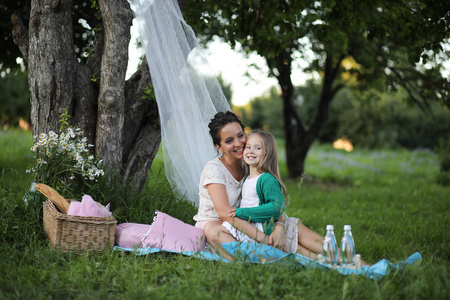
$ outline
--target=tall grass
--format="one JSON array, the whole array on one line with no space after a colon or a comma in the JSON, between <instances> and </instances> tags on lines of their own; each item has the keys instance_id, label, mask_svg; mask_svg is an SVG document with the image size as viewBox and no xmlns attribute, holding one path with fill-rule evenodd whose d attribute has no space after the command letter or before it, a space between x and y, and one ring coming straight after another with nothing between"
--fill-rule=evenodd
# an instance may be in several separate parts
<instances>
[{"instance_id":1,"label":"tall grass","mask_svg":"<svg viewBox=\"0 0 450 300\"><path fill-rule=\"evenodd\" d=\"M31 133L21 131L23 130L11 129L6 131L0 130L0 174L1 184L11 186L15 186L18 188L27 188L32 178L31 174L25 172L27 168L31 167L33 160L33 155L29 148L33 145L33 141Z\"/></svg>"},{"instance_id":2,"label":"tall grass","mask_svg":"<svg viewBox=\"0 0 450 300\"><path fill-rule=\"evenodd\" d=\"M98 254L77 254L61 252L48 247L40 222L23 203L22 198L32 178L23 171L31 166L31 134L16 131L0 133L0 165L2 169L0 196L0 299L61 298L76 299L126 299L130 298L175 299L181 298L196 299L224 298L243 299L267 298L292 299L340 298L347 299L448 299L450 242L449 225L450 188L435 184L438 165L436 154L426 151L385 150L381 151L358 150L348 153L315 144L308 158L305 177L302 181L285 179L289 196L288 215L299 217L304 224L324 235L326 224L334 224L339 239L344 224L351 224L358 253L370 264L384 258L394 262L402 261L417 250L423 257L422 264L394 270L381 279L375 280L359 276L345 276L332 271L314 270L278 264L262 265L248 265L236 262L227 264L207 261L166 253L138 256L111 251ZM115 216L121 222L150 223L155 210L160 210L191 223L196 210L187 202L174 197L164 175L162 158L159 154L154 163L145 191L135 198L117 178L116 188L107 188L106 184L100 182L97 190L92 191L94 198L105 204L110 202ZM286 175L286 165L281 156L282 174Z\"/></svg>"}]
</instances>

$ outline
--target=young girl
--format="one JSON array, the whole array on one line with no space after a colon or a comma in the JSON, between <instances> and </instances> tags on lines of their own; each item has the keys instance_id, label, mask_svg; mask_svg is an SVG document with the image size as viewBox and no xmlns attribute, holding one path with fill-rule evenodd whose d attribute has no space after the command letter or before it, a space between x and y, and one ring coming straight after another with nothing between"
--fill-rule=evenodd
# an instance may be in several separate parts
<instances>
[{"instance_id":1,"label":"young girl","mask_svg":"<svg viewBox=\"0 0 450 300\"><path fill-rule=\"evenodd\" d=\"M280 178L278 163L278 156L275 138L270 133L261 131L253 131L247 136L247 140L243 155L245 163L249 166L249 175L244 182L242 190L242 197L240 207L231 211L231 216L250 221L255 226L255 230L263 231L265 235L270 235L275 225L278 224L285 226L286 232L286 245L284 249L287 252L297 252L307 256L315 257L322 249L323 237L304 226L298 218L285 218L284 223L276 221L283 217L285 205L284 197L286 194L286 189ZM251 237L235 228L228 222L224 222L223 225L238 241L254 241ZM251 236L255 235L251 232L247 232Z\"/></svg>"}]
</instances>

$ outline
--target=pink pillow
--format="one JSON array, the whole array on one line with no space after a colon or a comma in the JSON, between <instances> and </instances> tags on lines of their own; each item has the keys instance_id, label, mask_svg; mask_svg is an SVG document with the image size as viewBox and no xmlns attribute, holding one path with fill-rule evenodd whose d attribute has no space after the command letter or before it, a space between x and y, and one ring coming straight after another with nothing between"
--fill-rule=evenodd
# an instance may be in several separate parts
<instances>
[{"instance_id":1,"label":"pink pillow","mask_svg":"<svg viewBox=\"0 0 450 300\"><path fill-rule=\"evenodd\" d=\"M203 230L181 221L167 214L157 211L156 216L152 225L139 224L133 223L123 223L118 225L116 229L116 245L125 248L144 248L149 247L162 249L176 252L191 251L197 251L202 250L204 245Z\"/></svg>"},{"instance_id":2,"label":"pink pillow","mask_svg":"<svg viewBox=\"0 0 450 300\"><path fill-rule=\"evenodd\" d=\"M152 226L147 224L129 223L123 223L116 226L116 232L115 245L125 248L142 248L151 247L146 244L145 239L148 234Z\"/></svg>"}]
</instances>

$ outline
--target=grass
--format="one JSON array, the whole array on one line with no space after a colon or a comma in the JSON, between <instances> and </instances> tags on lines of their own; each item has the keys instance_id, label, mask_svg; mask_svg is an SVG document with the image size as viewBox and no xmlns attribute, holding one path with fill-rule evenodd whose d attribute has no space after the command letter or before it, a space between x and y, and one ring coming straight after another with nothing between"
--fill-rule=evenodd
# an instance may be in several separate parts
<instances>
[{"instance_id":1,"label":"grass","mask_svg":"<svg viewBox=\"0 0 450 300\"><path fill-rule=\"evenodd\" d=\"M315 145L308 156L304 181L285 179L289 195L288 215L299 217L304 224L323 235L327 224L334 224L338 240L342 234L343 224L351 224L358 253L370 264L385 258L392 262L402 261L417 250L423 257L421 264L393 271L381 279L374 280L359 276L344 276L335 272L292 267L285 265L247 265L240 263L218 263L166 253L153 254L142 257L110 251L95 255L86 253L81 255L61 252L48 247L42 228L42 224L24 204L22 198L29 186L32 177L23 170L31 166L31 134L18 131L0 132L0 165L2 174L0 196L0 299L58 298L71 299L126 299L130 298L175 299L181 298L196 299L226 298L241 299L271 298L282 299L449 299L450 243L449 225L450 188L437 185L438 164L436 155L428 151L382 150L356 150L348 153L323 145ZM115 216L120 221L150 223L156 208L192 224L192 218L196 210L186 201L175 199L164 177L162 157L159 153L152 167L152 172L145 191L137 197L132 197L125 187L110 189L100 183L100 192L93 198L105 204L110 202ZM281 157L282 174L286 174L286 164Z\"/></svg>"}]
</instances>

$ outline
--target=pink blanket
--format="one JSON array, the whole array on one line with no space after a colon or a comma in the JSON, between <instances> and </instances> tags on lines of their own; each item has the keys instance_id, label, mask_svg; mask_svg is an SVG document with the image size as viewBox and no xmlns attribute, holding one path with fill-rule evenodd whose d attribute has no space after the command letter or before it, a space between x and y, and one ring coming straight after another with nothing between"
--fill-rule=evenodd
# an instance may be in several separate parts
<instances>
[{"instance_id":1,"label":"pink blanket","mask_svg":"<svg viewBox=\"0 0 450 300\"><path fill-rule=\"evenodd\" d=\"M72 201L71 200L67 215L81 216L90 217L106 217L111 215L109 208L109 203L106 207L94 201L90 195L84 195L81 202L77 201Z\"/></svg>"}]
</instances>

